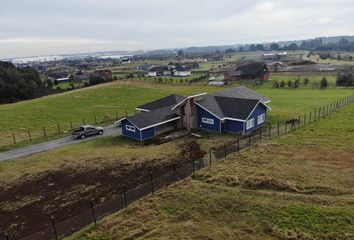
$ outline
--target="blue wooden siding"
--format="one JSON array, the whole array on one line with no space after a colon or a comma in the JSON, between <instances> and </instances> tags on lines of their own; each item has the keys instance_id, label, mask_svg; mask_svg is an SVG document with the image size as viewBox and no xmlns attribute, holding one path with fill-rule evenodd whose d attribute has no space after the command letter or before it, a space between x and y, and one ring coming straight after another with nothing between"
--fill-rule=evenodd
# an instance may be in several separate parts
<instances>
[{"instance_id":1,"label":"blue wooden siding","mask_svg":"<svg viewBox=\"0 0 354 240\"><path fill-rule=\"evenodd\" d=\"M224 124L223 122L222 125L222 131L225 132L234 133L238 133L243 132L244 123L240 121L230 120L225 120Z\"/></svg>"},{"instance_id":2,"label":"blue wooden siding","mask_svg":"<svg viewBox=\"0 0 354 240\"><path fill-rule=\"evenodd\" d=\"M154 127L150 128L149 128L141 131L142 135L142 141L152 138L155 136L155 131Z\"/></svg>"},{"instance_id":3,"label":"blue wooden siding","mask_svg":"<svg viewBox=\"0 0 354 240\"><path fill-rule=\"evenodd\" d=\"M199 106L197 106L198 122L198 128L207 130L220 132L220 119L219 119L210 113ZM202 122L202 118L207 118L212 119L214 120L214 124L210 124L204 123Z\"/></svg>"},{"instance_id":4,"label":"blue wooden siding","mask_svg":"<svg viewBox=\"0 0 354 240\"><path fill-rule=\"evenodd\" d=\"M128 137L141 141L141 135L140 135L141 133L139 129L135 127L135 132L130 131L126 130L126 127L127 125L134 126L134 125L130 123L127 119L124 119L122 122L122 134L127 137Z\"/></svg>"},{"instance_id":5,"label":"blue wooden siding","mask_svg":"<svg viewBox=\"0 0 354 240\"><path fill-rule=\"evenodd\" d=\"M266 124L266 115L267 109L264 105L260 104L258 104L258 105L251 115L247 120L254 118L254 127L246 130L246 121L244 124L245 133L247 133L251 132L256 129L260 127L261 126ZM263 123L259 124L258 121L258 116L262 114L265 114L265 121Z\"/></svg>"}]
</instances>

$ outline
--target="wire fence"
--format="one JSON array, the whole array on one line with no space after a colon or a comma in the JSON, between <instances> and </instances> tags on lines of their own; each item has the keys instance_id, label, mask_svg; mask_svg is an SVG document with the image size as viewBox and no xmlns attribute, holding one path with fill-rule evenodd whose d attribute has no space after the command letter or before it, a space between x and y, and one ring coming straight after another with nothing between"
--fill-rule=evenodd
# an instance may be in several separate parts
<instances>
[{"instance_id":1,"label":"wire fence","mask_svg":"<svg viewBox=\"0 0 354 240\"><path fill-rule=\"evenodd\" d=\"M206 156L200 159L190 161L180 165L174 165L163 173L158 174L153 172L145 179L142 184L131 185L123 185L118 192L117 196L109 200L102 203L95 199L90 200L86 202L86 210L77 215L68 217L62 216L55 218L52 216L48 216L47 221L43 223L41 229L33 229L29 232L24 233L15 236L8 232L0 236L0 240L15 240L19 239L26 240L40 240L53 239L58 240L70 235L91 224L96 225L98 220L117 211L128 207L133 202L179 181L191 175L198 170L207 167L211 168L214 163L220 160L226 159L228 155L251 147L263 141L278 137L292 132L302 127L310 124L323 118L342 107L349 104L354 101L354 95L331 103L322 107L316 109L296 118L280 123L265 126L250 134L238 138L234 141L230 142L218 147L210 148ZM145 171L142 175L146 175Z\"/></svg>"},{"instance_id":2,"label":"wire fence","mask_svg":"<svg viewBox=\"0 0 354 240\"><path fill-rule=\"evenodd\" d=\"M45 126L33 128L23 129L16 131L10 132L4 137L0 138L0 147L4 148L7 146L15 145L23 143L42 139L46 139L46 137L50 137L54 138L62 136L71 133L74 129L86 124L93 125L101 124L106 125L111 124L116 121L127 115L133 111L128 111L128 109L124 109L123 111L117 111L113 113L109 114L109 113L102 115L94 115L90 117L82 118L82 120L71 121L63 122L54 122Z\"/></svg>"}]
</instances>

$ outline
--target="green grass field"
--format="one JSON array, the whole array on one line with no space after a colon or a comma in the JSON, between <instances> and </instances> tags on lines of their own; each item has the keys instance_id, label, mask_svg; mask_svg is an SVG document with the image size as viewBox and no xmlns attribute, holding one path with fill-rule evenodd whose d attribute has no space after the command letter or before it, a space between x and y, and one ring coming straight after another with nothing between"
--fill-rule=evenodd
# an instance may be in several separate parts
<instances>
[{"instance_id":1,"label":"green grass field","mask_svg":"<svg viewBox=\"0 0 354 240\"><path fill-rule=\"evenodd\" d=\"M305 88L320 88L320 82L324 76L326 78L329 84L329 87L335 87L336 85L336 75L330 74L322 74L324 75L319 74L313 75L315 74L310 74L306 75L302 74L292 74L276 73L272 73L270 77L271 82L270 80L269 84L271 85L276 81L280 82L284 80L286 84L288 81L292 81L294 83L298 78L300 81L300 86L298 87ZM307 85L304 84L304 80L306 77L309 81Z\"/></svg>"},{"instance_id":2,"label":"green grass field","mask_svg":"<svg viewBox=\"0 0 354 240\"><path fill-rule=\"evenodd\" d=\"M45 127L47 135L58 134L57 123L59 123L60 131L70 130L72 121L74 128L84 123L95 123L95 116L98 123L105 119L114 119L125 115L125 109L128 109L128 114L133 114L136 106L159 98L174 93L184 95L221 90L221 87L209 86L200 84L196 85L154 84L143 81L118 81L111 83L65 93L17 103L4 105L0 105L0 148L12 144L13 140L12 135L14 132L17 142L29 139L27 130L30 130L33 139L43 136L43 127ZM273 109L269 115L270 122L281 121L299 115L336 100L345 97L354 93L353 89L336 89L332 88L323 90L319 89L302 88L296 89L277 89L266 86L255 90L273 100L270 105Z\"/></svg>"},{"instance_id":3,"label":"green grass field","mask_svg":"<svg viewBox=\"0 0 354 240\"><path fill-rule=\"evenodd\" d=\"M354 103L321 120L285 136L269 142L265 142L248 150L230 155L228 159L214 164L211 169L200 170L193 176L130 205L128 209L124 210L100 220L97 227L90 226L66 239L69 240L138 239L310 239L354 239L353 223L354 219L353 199L354 195L354 157L354 124L348 124L348 119L354 118Z\"/></svg>"}]
</instances>

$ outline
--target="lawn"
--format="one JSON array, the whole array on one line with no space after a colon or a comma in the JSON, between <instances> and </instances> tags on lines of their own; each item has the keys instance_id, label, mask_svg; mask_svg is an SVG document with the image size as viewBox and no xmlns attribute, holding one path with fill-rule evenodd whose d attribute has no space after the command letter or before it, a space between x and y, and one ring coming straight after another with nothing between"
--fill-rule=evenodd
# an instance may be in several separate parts
<instances>
[{"instance_id":1,"label":"lawn","mask_svg":"<svg viewBox=\"0 0 354 240\"><path fill-rule=\"evenodd\" d=\"M74 127L84 123L95 123L95 116L98 123L105 119L114 119L118 117L124 116L127 108L128 114L134 114L134 107L170 94L175 93L185 95L198 93L206 91L208 92L220 89L215 87L187 85L189 86L169 85L168 84L160 85L143 82L118 82L111 83L50 96L38 99L16 103L14 104L0 105L0 146L4 146L13 142L12 133L15 133L16 140L28 139L28 134L27 129L31 131L32 138L44 135L43 128L45 126L47 135L58 133L57 122L60 126L60 131L70 130L72 121Z\"/></svg>"},{"instance_id":2,"label":"lawn","mask_svg":"<svg viewBox=\"0 0 354 240\"><path fill-rule=\"evenodd\" d=\"M212 168L200 170L193 176L129 206L128 210L123 210L100 221L97 227L90 226L66 239L70 240L123 239L354 239L354 210L353 205L354 187L354 124L348 124L348 119L354 118L354 103L321 120L283 137L264 143L245 151L228 156L228 159L214 164Z\"/></svg>"},{"instance_id":3,"label":"lawn","mask_svg":"<svg viewBox=\"0 0 354 240\"><path fill-rule=\"evenodd\" d=\"M61 132L70 130L72 121L74 128L84 123L99 123L103 120L108 120L111 122L118 117L124 116L127 108L128 114L133 114L136 106L159 98L174 93L184 95L188 95L203 92L211 92L223 89L222 88L200 84L196 85L155 84L144 81L117 81L115 82L78 90L65 93L17 103L13 104L0 105L0 149L13 144L13 132L17 142L29 139L28 132L29 129L33 139L44 135L43 127L45 127L47 135L54 135L58 133L58 124ZM302 88L296 89L277 89L267 86L255 89L260 93L272 99L272 103L270 105L273 109L269 115L270 122L280 121L294 117L341 98L345 97L354 93L353 89L336 89L332 88L323 90L319 89Z\"/></svg>"}]
</instances>

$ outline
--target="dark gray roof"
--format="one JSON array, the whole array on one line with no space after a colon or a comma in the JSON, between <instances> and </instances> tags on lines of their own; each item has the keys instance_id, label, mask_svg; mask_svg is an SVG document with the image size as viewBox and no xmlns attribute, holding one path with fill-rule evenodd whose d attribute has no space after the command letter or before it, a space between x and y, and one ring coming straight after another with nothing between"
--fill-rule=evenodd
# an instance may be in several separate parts
<instances>
[{"instance_id":1,"label":"dark gray roof","mask_svg":"<svg viewBox=\"0 0 354 240\"><path fill-rule=\"evenodd\" d=\"M248 99L240 98L226 97L207 95L201 100L197 102L197 103L210 112L214 114L221 119L224 118L233 118L242 120L246 120L256 106L261 100L255 99Z\"/></svg>"},{"instance_id":2,"label":"dark gray roof","mask_svg":"<svg viewBox=\"0 0 354 240\"><path fill-rule=\"evenodd\" d=\"M136 107L139 109L150 110L148 111L159 109L168 106L175 105L184 100L186 98L184 97L179 95L174 94L170 95L152 102Z\"/></svg>"},{"instance_id":3,"label":"dark gray roof","mask_svg":"<svg viewBox=\"0 0 354 240\"><path fill-rule=\"evenodd\" d=\"M255 99L260 100L264 103L266 103L270 101L270 99L263 96L252 90L248 88L243 86L239 86L239 87L230 88L217 92L210 94L214 96L219 96L233 98L251 99Z\"/></svg>"},{"instance_id":4,"label":"dark gray roof","mask_svg":"<svg viewBox=\"0 0 354 240\"><path fill-rule=\"evenodd\" d=\"M144 112L137 114L136 115L127 117L127 120L131 122L133 124L140 129L141 129L170 120L178 117L178 115L175 110L171 110L172 106L172 105L166 107L154 110L148 112Z\"/></svg>"},{"instance_id":5,"label":"dark gray roof","mask_svg":"<svg viewBox=\"0 0 354 240\"><path fill-rule=\"evenodd\" d=\"M249 63L244 63L238 66L237 65L236 72L240 75L256 75L262 71L263 71L263 68L267 66L266 65L264 62L247 62Z\"/></svg>"}]
</instances>

